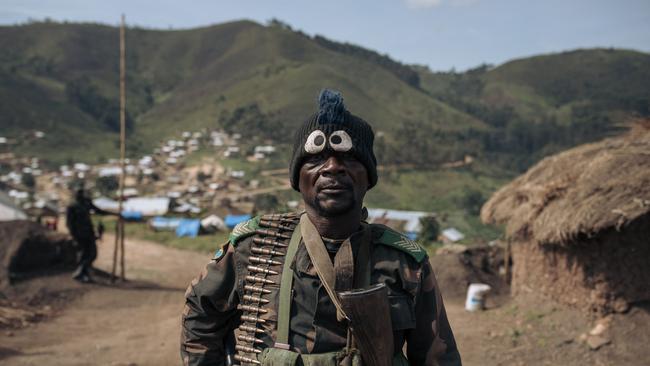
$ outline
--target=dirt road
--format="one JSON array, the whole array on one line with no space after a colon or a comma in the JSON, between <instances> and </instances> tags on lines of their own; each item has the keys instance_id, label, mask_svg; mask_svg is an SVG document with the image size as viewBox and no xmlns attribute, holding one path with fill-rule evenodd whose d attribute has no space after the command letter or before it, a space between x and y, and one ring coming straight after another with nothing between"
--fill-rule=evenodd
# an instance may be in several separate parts
<instances>
[{"instance_id":1,"label":"dirt road","mask_svg":"<svg viewBox=\"0 0 650 366\"><path fill-rule=\"evenodd\" d=\"M146 241L126 239L127 278L131 281L113 286L99 284L89 285L84 294L68 304L60 315L24 329L4 332L0 335L0 346L9 357L0 359L4 365L179 365L178 347L180 316L185 288L189 282L202 268L209 259L210 255L170 248ZM100 249L96 267L109 272L111 267L113 238L107 235ZM70 281L69 274L61 275L61 281Z\"/></svg>"}]
</instances>

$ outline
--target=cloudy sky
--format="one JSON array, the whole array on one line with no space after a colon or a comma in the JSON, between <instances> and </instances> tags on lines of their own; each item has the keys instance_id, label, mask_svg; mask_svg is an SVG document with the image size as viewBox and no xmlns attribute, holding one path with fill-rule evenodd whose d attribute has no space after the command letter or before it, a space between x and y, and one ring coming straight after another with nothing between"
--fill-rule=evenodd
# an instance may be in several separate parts
<instances>
[{"instance_id":1,"label":"cloudy sky","mask_svg":"<svg viewBox=\"0 0 650 366\"><path fill-rule=\"evenodd\" d=\"M354 43L387 54L402 62L428 65L432 70L463 70L483 63L498 64L511 59L578 48L597 47L627 48L650 52L650 0L554 0L536 1L514 0L346 0L311 1L307 0L239 0L230 2L215 0L158 0L154 1L132 0L0 0L0 24L14 24L48 17L54 20L94 22L117 24L121 13L125 13L129 24L162 29L198 27L238 19L249 19L264 23L273 18L279 19L311 35L320 34L332 39Z\"/></svg>"}]
</instances>

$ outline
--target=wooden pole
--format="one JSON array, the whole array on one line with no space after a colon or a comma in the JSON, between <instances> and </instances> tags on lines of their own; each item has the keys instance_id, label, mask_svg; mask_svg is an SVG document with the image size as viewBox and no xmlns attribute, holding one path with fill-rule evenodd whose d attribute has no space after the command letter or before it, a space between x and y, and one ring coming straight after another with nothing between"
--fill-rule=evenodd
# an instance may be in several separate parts
<instances>
[{"instance_id":1,"label":"wooden pole","mask_svg":"<svg viewBox=\"0 0 650 366\"><path fill-rule=\"evenodd\" d=\"M126 106L125 85L125 17L123 13L121 17L120 36L120 158L121 172L119 184L119 190L118 213L120 214L116 228L116 237L113 260L114 259L113 265L112 278L115 279L115 275L117 263L117 252L120 251L120 263L121 269L120 276L123 281L125 279L124 256L124 221L121 215L123 209L124 189L126 172L125 169L125 151L126 129L125 110Z\"/></svg>"},{"instance_id":2,"label":"wooden pole","mask_svg":"<svg viewBox=\"0 0 650 366\"><path fill-rule=\"evenodd\" d=\"M119 241L120 235L121 237L120 231L119 218L117 223L116 221L115 230L115 239L113 257L113 261L111 275L111 282L115 282L115 275L116 271L117 259Z\"/></svg>"}]
</instances>

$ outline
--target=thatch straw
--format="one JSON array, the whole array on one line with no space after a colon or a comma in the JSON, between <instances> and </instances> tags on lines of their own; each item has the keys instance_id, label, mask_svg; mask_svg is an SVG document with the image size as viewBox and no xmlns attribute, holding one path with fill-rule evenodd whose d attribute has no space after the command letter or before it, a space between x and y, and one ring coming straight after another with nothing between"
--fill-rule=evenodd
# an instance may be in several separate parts
<instances>
[{"instance_id":1,"label":"thatch straw","mask_svg":"<svg viewBox=\"0 0 650 366\"><path fill-rule=\"evenodd\" d=\"M646 121L637 125L625 135L578 147L544 159L527 172L496 192L480 211L483 222L495 224L506 224L506 235L513 240L530 240L542 244L570 244L579 236L592 237L604 229L613 228L619 230L633 220L650 212L650 123Z\"/></svg>"}]
</instances>

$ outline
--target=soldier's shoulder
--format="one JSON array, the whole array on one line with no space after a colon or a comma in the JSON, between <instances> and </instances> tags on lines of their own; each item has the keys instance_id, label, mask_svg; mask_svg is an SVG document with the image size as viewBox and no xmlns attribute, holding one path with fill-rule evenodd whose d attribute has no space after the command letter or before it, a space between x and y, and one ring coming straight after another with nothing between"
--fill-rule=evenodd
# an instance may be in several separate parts
<instances>
[{"instance_id":1,"label":"soldier's shoulder","mask_svg":"<svg viewBox=\"0 0 650 366\"><path fill-rule=\"evenodd\" d=\"M416 262L420 263L426 258L427 254L425 250L420 245L403 234L396 231L387 226L380 224L370 224L371 229L373 234L374 242L400 251L405 253L412 257Z\"/></svg>"},{"instance_id":2,"label":"soldier's shoulder","mask_svg":"<svg viewBox=\"0 0 650 366\"><path fill-rule=\"evenodd\" d=\"M256 216L244 221L239 223L234 227L229 236L228 240L231 245L236 246L241 240L254 234L259 227L261 216Z\"/></svg>"},{"instance_id":3,"label":"soldier's shoulder","mask_svg":"<svg viewBox=\"0 0 650 366\"><path fill-rule=\"evenodd\" d=\"M265 229L266 231L289 230L293 230L299 218L300 214L291 212L290 213L268 214L256 216L248 220L242 222L236 225L229 236L229 242L235 247L246 238L253 236L259 229Z\"/></svg>"}]
</instances>

